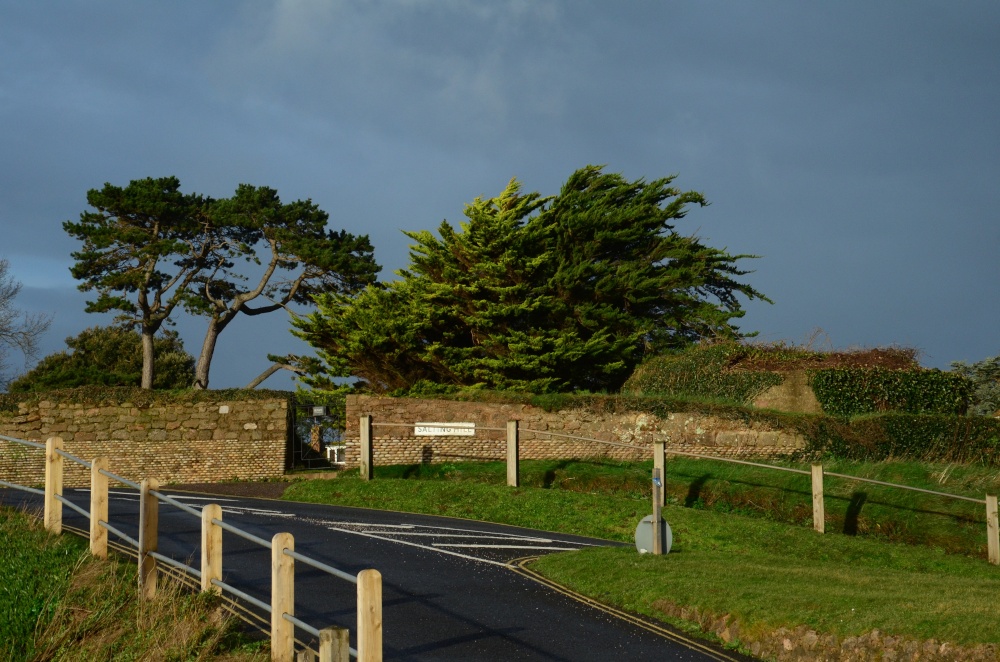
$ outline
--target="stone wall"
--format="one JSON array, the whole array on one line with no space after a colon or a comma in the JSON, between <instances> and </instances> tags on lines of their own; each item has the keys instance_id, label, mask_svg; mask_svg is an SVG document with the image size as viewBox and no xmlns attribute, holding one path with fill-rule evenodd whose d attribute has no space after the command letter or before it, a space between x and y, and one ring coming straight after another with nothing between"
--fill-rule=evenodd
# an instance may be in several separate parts
<instances>
[{"instance_id":1,"label":"stone wall","mask_svg":"<svg viewBox=\"0 0 1000 662\"><path fill-rule=\"evenodd\" d=\"M603 457L625 460L647 459L652 457L652 441L662 438L670 449L718 456L779 457L803 449L806 443L802 437L756 425L745 425L735 421L678 413L662 419L646 413L599 414L585 409L572 409L550 412L525 404L484 403L402 398L385 398L355 395L347 397L346 466L357 467L360 460L360 416L372 415L374 461L376 465L425 463L473 460L503 460L506 456L506 425L508 420L519 420L521 459L557 459ZM418 423L475 423L476 436L416 436L414 426ZM598 439L626 446L590 442L576 437Z\"/></svg>"},{"instance_id":2,"label":"stone wall","mask_svg":"<svg viewBox=\"0 0 1000 662\"><path fill-rule=\"evenodd\" d=\"M130 403L94 405L44 401L30 407L22 403L17 413L0 415L0 435L40 442L54 435L63 438L65 451L87 461L104 456L109 457L110 471L134 481L147 477L157 478L163 483L217 482L231 479L256 480L282 476L285 470L290 423L287 400L276 398L267 400L213 401L156 404L140 407ZM44 451L0 440L0 479L24 485L41 485L44 481ZM74 487L89 485L89 471L74 462L66 462L64 485Z\"/></svg>"}]
</instances>

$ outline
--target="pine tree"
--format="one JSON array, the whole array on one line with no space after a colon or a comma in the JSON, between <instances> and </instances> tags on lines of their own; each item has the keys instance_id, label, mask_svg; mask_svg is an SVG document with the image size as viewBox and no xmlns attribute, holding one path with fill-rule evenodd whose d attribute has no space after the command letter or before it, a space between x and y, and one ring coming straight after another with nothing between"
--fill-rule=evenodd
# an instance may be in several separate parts
<instances>
[{"instance_id":1,"label":"pine tree","mask_svg":"<svg viewBox=\"0 0 1000 662\"><path fill-rule=\"evenodd\" d=\"M496 198L476 199L465 208L466 221L457 230L446 221L439 226L437 236L428 231L406 233L412 240L409 268L398 273L400 280L372 287L358 297L336 296L320 298L318 312L297 322L298 334L319 349L331 375L359 377L373 391L411 388L425 383L534 391L605 390L617 389L645 356L684 346L705 336L741 337L733 320L743 315L738 296L767 300L759 292L735 279L748 273L737 268L736 261L754 256L729 254L675 230L690 204L706 205L702 194L672 188L670 178L631 182L590 165L573 174L556 197L544 198L537 193L524 194L515 179Z\"/></svg>"}]
</instances>

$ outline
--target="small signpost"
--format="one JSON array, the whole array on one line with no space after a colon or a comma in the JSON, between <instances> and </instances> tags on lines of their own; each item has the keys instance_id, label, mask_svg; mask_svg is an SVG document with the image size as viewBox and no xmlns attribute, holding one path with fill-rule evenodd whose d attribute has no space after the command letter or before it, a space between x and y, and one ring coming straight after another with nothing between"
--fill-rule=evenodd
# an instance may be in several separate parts
<instances>
[{"instance_id":1,"label":"small signpost","mask_svg":"<svg viewBox=\"0 0 1000 662\"><path fill-rule=\"evenodd\" d=\"M641 553L651 553L655 555L661 555L669 553L672 545L672 532L668 524L662 517L662 490L663 486L661 470L657 467L653 469L653 483L652 490L653 514L644 518L638 524L635 535L636 548Z\"/></svg>"},{"instance_id":2,"label":"small signpost","mask_svg":"<svg viewBox=\"0 0 1000 662\"><path fill-rule=\"evenodd\" d=\"M414 436L475 436L475 422L418 422L414 424Z\"/></svg>"}]
</instances>

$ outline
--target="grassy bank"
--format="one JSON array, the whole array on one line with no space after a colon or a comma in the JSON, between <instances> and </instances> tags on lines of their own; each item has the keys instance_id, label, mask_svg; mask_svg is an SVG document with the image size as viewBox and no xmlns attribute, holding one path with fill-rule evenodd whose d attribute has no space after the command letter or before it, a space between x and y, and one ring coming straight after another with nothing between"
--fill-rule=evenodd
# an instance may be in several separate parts
<instances>
[{"instance_id":1,"label":"grassy bank","mask_svg":"<svg viewBox=\"0 0 1000 662\"><path fill-rule=\"evenodd\" d=\"M166 581L153 602L138 602L135 563L114 560L99 561L90 557L86 541L71 535L49 536L32 516L3 507L0 512L0 621L0 660L149 660L259 662L269 659L265 644L248 640L241 632L240 623L222 610L216 597L197 595Z\"/></svg>"},{"instance_id":2,"label":"grassy bank","mask_svg":"<svg viewBox=\"0 0 1000 662\"><path fill-rule=\"evenodd\" d=\"M833 477L825 478L826 531L941 548L947 552L986 557L984 505ZM787 472L688 458L670 458L666 466L666 503L693 509L738 514L803 526L812 526L811 477ZM521 464L521 486L548 489L550 494L572 493L624 499L613 510L628 516L630 500L636 513L649 510L651 463L564 460L560 461L526 461ZM829 460L823 464L826 471L982 499L986 493L1000 493L1000 471L994 468L912 462L861 463ZM377 467L376 477L449 483L439 488L455 498L451 502L444 495L434 507L441 513L470 518L477 506L462 499L489 500L489 496L474 496L472 484L503 486L507 477L504 463L467 463L458 463ZM369 488L398 510L422 507L417 485L386 490L375 481ZM620 518L597 521L591 535L629 541L633 532L620 525ZM784 462L783 466L808 470L809 464ZM415 500L407 495L410 488L418 492ZM358 475L354 472L343 472L345 477ZM530 512L530 519L542 515Z\"/></svg>"},{"instance_id":3,"label":"grassy bank","mask_svg":"<svg viewBox=\"0 0 1000 662\"><path fill-rule=\"evenodd\" d=\"M1000 626L991 616L1000 584L1000 570L975 557L985 554L985 525L978 505L874 486L828 481L828 529L841 533L816 534L807 526L811 515L808 476L681 460L668 463L668 505L663 513L674 531L674 550L666 557L641 556L629 548L596 549L544 557L532 566L553 580L614 605L670 621L674 604L739 619L745 637L780 627L804 626L840 636L857 636L875 629L920 639L939 638L962 644L1000 642ZM378 468L377 479L367 484L348 474L336 480L293 483L284 496L290 499L465 517L630 542L639 519L649 513L649 466L594 462L527 462L522 465L522 488L506 488L503 464L460 464ZM918 464L840 465L828 469L978 497L998 484L995 472L969 467L938 467Z\"/></svg>"}]
</instances>

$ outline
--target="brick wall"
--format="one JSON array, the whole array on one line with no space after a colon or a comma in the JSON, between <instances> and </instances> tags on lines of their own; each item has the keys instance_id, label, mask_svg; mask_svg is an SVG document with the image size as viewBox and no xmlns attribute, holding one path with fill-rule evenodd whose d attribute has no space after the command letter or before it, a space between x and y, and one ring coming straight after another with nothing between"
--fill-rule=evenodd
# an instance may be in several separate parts
<instances>
[{"instance_id":1,"label":"brick wall","mask_svg":"<svg viewBox=\"0 0 1000 662\"><path fill-rule=\"evenodd\" d=\"M93 405L43 401L31 406L20 404L17 414L0 414L0 435L40 442L52 436L62 437L65 451L88 461L103 456L109 457L110 471L133 481L152 476L164 483L215 482L233 479L256 480L282 476L286 466L286 451L289 428L287 400L276 398L263 400L215 401L157 404L140 407L129 403ZM44 451L0 440L0 479L31 486L44 483ZM65 462L65 486L89 486L89 472L77 463Z\"/></svg>"},{"instance_id":2,"label":"brick wall","mask_svg":"<svg viewBox=\"0 0 1000 662\"><path fill-rule=\"evenodd\" d=\"M662 438L670 449L714 455L765 458L786 455L806 447L802 437L756 425L746 425L730 420L679 413L662 419L647 413L602 414L582 409L572 409L553 412L522 404L483 403L363 396L347 396L346 466L357 467L360 460L360 416L369 414L373 420L373 451L375 465L426 463L472 460L503 460L506 456L506 425L508 420L519 420L520 458L525 459L565 459L597 456L625 460L647 459L652 457L652 441ZM436 423L472 422L476 425L475 437L455 436L428 437L414 435L415 422ZM598 439L643 447L638 449L591 442L565 436ZM532 431L555 433L561 437Z\"/></svg>"}]
</instances>

